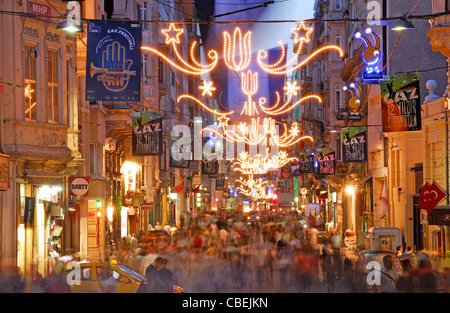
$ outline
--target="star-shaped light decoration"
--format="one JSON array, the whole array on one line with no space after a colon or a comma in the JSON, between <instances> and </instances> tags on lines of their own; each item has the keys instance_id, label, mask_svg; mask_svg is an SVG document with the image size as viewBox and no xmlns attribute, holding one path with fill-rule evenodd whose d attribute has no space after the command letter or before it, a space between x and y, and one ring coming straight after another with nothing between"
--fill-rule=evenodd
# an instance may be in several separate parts
<instances>
[{"instance_id":1,"label":"star-shaped light decoration","mask_svg":"<svg viewBox=\"0 0 450 313\"><path fill-rule=\"evenodd\" d=\"M33 88L32 90L30 84L28 84L25 89L25 98L31 98L34 91Z\"/></svg>"},{"instance_id":2,"label":"star-shaped light decoration","mask_svg":"<svg viewBox=\"0 0 450 313\"><path fill-rule=\"evenodd\" d=\"M291 29L292 32L294 36L293 40L295 44L298 44L303 45L303 43L307 43L310 41L310 37L314 29L312 27L308 27L302 22L298 24L297 28L295 28Z\"/></svg>"},{"instance_id":3,"label":"star-shaped light decoration","mask_svg":"<svg viewBox=\"0 0 450 313\"><path fill-rule=\"evenodd\" d=\"M292 83L288 81L287 83L286 81L286 86L284 88L285 91L287 96L297 96L298 93L297 92L300 88L301 87L297 86L297 81L295 81Z\"/></svg>"},{"instance_id":4,"label":"star-shaped light decoration","mask_svg":"<svg viewBox=\"0 0 450 313\"><path fill-rule=\"evenodd\" d=\"M212 91L214 91L217 89L211 85L213 85L213 82L211 81L203 81L203 85L199 86L199 89L202 90L203 90L202 95L203 96L207 95L208 96L212 96Z\"/></svg>"},{"instance_id":5,"label":"star-shaped light decoration","mask_svg":"<svg viewBox=\"0 0 450 313\"><path fill-rule=\"evenodd\" d=\"M229 118L225 115L221 115L217 118L217 122L218 121L220 126L226 126L228 125L228 121L231 119Z\"/></svg>"},{"instance_id":6,"label":"star-shaped light decoration","mask_svg":"<svg viewBox=\"0 0 450 313\"><path fill-rule=\"evenodd\" d=\"M294 137L298 136L300 132L300 130L297 123L293 123L293 124L290 130L289 131L292 135Z\"/></svg>"},{"instance_id":7,"label":"star-shaped light decoration","mask_svg":"<svg viewBox=\"0 0 450 313\"><path fill-rule=\"evenodd\" d=\"M166 36L165 44L169 44L171 43L178 44L181 42L180 37L182 33L183 35L184 29L182 28L176 28L175 24L171 23L168 28L163 29L162 28L161 33ZM171 34L174 33L173 35Z\"/></svg>"},{"instance_id":8,"label":"star-shaped light decoration","mask_svg":"<svg viewBox=\"0 0 450 313\"><path fill-rule=\"evenodd\" d=\"M246 123L240 123L238 126L239 129L241 133L245 135L246 134L248 133L248 129Z\"/></svg>"}]
</instances>

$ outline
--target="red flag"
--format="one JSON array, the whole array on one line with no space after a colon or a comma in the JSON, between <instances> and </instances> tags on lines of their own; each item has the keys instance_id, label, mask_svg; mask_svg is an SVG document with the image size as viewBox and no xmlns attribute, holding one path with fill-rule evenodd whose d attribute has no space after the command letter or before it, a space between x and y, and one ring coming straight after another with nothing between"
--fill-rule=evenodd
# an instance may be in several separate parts
<instances>
[{"instance_id":1,"label":"red flag","mask_svg":"<svg viewBox=\"0 0 450 313\"><path fill-rule=\"evenodd\" d=\"M424 209L428 211L428 207L431 199L429 194L431 190L431 188L430 184L426 182L424 186L422 188L420 197L419 202L419 207L420 209Z\"/></svg>"},{"instance_id":2,"label":"red flag","mask_svg":"<svg viewBox=\"0 0 450 313\"><path fill-rule=\"evenodd\" d=\"M445 198L446 194L446 193L437 183L433 182L430 187L431 187L430 196L431 200L430 205L427 210L429 215L430 214L432 210L436 207L441 200Z\"/></svg>"},{"instance_id":3,"label":"red flag","mask_svg":"<svg viewBox=\"0 0 450 313\"><path fill-rule=\"evenodd\" d=\"M430 186L427 182L422 188L421 194L419 202L419 208L427 210L427 211L429 215L432 211L438 204L447 194L446 193L437 183L433 182Z\"/></svg>"},{"instance_id":4,"label":"red flag","mask_svg":"<svg viewBox=\"0 0 450 313\"><path fill-rule=\"evenodd\" d=\"M389 202L387 190L386 186L386 182L384 179L380 196L380 212L382 216L385 216L388 210L389 206Z\"/></svg>"},{"instance_id":5,"label":"red flag","mask_svg":"<svg viewBox=\"0 0 450 313\"><path fill-rule=\"evenodd\" d=\"M179 193L183 191L184 190L184 186L185 182L183 179L183 181L179 183L179 184L174 187L174 191L177 193Z\"/></svg>"},{"instance_id":6,"label":"red flag","mask_svg":"<svg viewBox=\"0 0 450 313\"><path fill-rule=\"evenodd\" d=\"M2 84L0 84L0 96L1 96L3 89L4 85Z\"/></svg>"},{"instance_id":7,"label":"red flag","mask_svg":"<svg viewBox=\"0 0 450 313\"><path fill-rule=\"evenodd\" d=\"M200 193L200 188L201 184L199 184L191 191L194 193Z\"/></svg>"}]
</instances>

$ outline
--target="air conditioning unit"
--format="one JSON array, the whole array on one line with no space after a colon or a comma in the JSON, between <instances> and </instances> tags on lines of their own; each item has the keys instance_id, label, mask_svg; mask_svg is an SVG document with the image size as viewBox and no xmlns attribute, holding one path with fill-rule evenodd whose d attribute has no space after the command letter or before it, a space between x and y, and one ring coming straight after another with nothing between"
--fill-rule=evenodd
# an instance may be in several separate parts
<instances>
[{"instance_id":1,"label":"air conditioning unit","mask_svg":"<svg viewBox=\"0 0 450 313\"><path fill-rule=\"evenodd\" d=\"M112 151L116 149L116 140L110 137L109 137L105 139L105 149L109 151Z\"/></svg>"}]
</instances>

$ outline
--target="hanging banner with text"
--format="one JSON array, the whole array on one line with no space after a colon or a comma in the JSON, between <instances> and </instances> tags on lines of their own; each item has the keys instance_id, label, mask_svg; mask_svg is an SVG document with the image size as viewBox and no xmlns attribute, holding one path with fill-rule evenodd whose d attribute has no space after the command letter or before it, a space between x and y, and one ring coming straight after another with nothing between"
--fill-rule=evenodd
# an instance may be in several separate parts
<instances>
[{"instance_id":1,"label":"hanging banner with text","mask_svg":"<svg viewBox=\"0 0 450 313\"><path fill-rule=\"evenodd\" d=\"M341 139L343 150L343 162L367 162L367 147L366 140L367 128L362 126L360 127L350 127L345 131L341 133Z\"/></svg>"},{"instance_id":2,"label":"hanging banner with text","mask_svg":"<svg viewBox=\"0 0 450 313\"><path fill-rule=\"evenodd\" d=\"M323 175L334 175L335 171L335 152L334 150L329 148L325 148L318 151L317 150L316 160L319 164L318 165L318 174Z\"/></svg>"},{"instance_id":3,"label":"hanging banner with text","mask_svg":"<svg viewBox=\"0 0 450 313\"><path fill-rule=\"evenodd\" d=\"M109 22L101 21L90 21L88 25L87 48L86 79L86 100L95 101L140 101L141 59L141 44L142 34L140 24L136 23Z\"/></svg>"},{"instance_id":4,"label":"hanging banner with text","mask_svg":"<svg viewBox=\"0 0 450 313\"><path fill-rule=\"evenodd\" d=\"M314 167L315 159L313 154L305 153L300 153L299 157L300 173L314 173Z\"/></svg>"},{"instance_id":5,"label":"hanging banner with text","mask_svg":"<svg viewBox=\"0 0 450 313\"><path fill-rule=\"evenodd\" d=\"M132 112L132 153L136 156L158 156L162 154L162 145L163 141L162 130L162 125L163 115L155 112Z\"/></svg>"},{"instance_id":6,"label":"hanging banner with text","mask_svg":"<svg viewBox=\"0 0 450 313\"><path fill-rule=\"evenodd\" d=\"M421 130L421 109L420 96L419 73L415 72L411 73L402 73L389 76L389 79L380 81L381 105L382 112L383 130L385 132L412 131Z\"/></svg>"}]
</instances>

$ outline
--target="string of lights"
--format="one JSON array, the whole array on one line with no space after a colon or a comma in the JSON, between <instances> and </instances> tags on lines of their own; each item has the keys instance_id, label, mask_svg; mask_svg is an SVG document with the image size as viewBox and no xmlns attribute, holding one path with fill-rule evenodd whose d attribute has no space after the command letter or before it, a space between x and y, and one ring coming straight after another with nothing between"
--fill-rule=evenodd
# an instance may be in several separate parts
<instances>
[{"instance_id":1,"label":"string of lights","mask_svg":"<svg viewBox=\"0 0 450 313\"><path fill-rule=\"evenodd\" d=\"M296 20L251 20L239 21L240 20L233 21L217 21L187 20L183 21L175 20L141 20L109 19L108 21L114 22L133 23L131 24L142 23L185 24L252 24L259 23L263 24L284 23L298 23L302 22L313 23L342 22L346 22L367 23L369 19L361 18L348 18L326 19L310 18L312 19ZM54 16L41 15L24 12L0 10L0 14L34 18L60 19L64 19L66 18L65 14ZM417 19L427 20L450 14L449 12L440 12L440 13L420 15L410 15L408 18L412 20ZM381 22L386 21L398 20L404 16L395 16L393 17L388 17L380 19ZM88 20L84 19L83 22L92 21L102 21L102 19L90 19Z\"/></svg>"}]
</instances>

